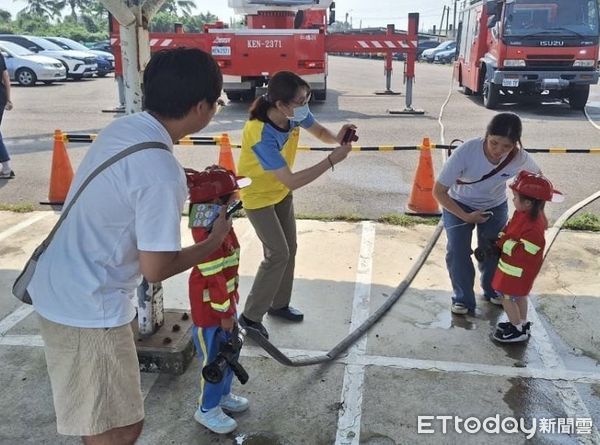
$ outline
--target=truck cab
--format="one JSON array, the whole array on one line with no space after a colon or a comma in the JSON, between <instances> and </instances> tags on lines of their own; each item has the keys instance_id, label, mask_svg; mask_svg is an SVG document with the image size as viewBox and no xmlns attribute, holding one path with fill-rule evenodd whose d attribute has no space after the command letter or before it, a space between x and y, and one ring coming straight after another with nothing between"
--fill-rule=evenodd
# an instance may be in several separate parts
<instances>
[{"instance_id":1,"label":"truck cab","mask_svg":"<svg viewBox=\"0 0 600 445\"><path fill-rule=\"evenodd\" d=\"M594 0L486 0L482 1L467 1L459 17L458 56L455 64L456 78L466 94L482 94L485 107L494 108L501 102L518 102L524 100L546 101L567 99L572 109L583 109L588 100L590 85L598 82L597 62L598 58L599 30L598 2Z\"/></svg>"}]
</instances>

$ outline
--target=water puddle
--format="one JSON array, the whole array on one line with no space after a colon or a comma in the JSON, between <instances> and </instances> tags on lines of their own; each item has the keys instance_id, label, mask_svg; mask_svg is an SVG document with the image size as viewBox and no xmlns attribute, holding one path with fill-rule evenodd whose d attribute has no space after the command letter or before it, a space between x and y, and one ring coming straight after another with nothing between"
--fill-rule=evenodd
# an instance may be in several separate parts
<instances>
[{"instance_id":1,"label":"water puddle","mask_svg":"<svg viewBox=\"0 0 600 445\"><path fill-rule=\"evenodd\" d=\"M415 326L424 329L443 329L460 328L468 330L475 330L477 327L477 323L471 320L469 317L454 315L447 309L439 313L434 321L429 323L415 323Z\"/></svg>"}]
</instances>

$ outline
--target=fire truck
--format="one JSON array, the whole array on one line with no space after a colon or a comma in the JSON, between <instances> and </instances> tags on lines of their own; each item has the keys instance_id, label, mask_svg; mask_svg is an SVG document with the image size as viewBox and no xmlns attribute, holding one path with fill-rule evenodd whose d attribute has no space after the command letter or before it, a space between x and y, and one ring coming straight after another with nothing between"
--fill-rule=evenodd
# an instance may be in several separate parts
<instances>
[{"instance_id":1,"label":"fire truck","mask_svg":"<svg viewBox=\"0 0 600 445\"><path fill-rule=\"evenodd\" d=\"M196 47L212 54L222 70L224 83L223 90L231 101L254 99L257 88L265 87L271 75L281 70L290 70L299 75L309 83L315 100L326 101L327 89L327 53L357 53L382 52L386 54L385 73L387 77L389 91L393 53L406 53L405 74L407 89L412 86L418 39L418 14L409 14L409 32L396 32L392 27L383 32L373 33L327 33L327 25L335 20L335 3L331 0L227 0L235 13L244 15L244 28L226 28L222 22L205 25L203 33L184 33L181 25L172 33L150 33L149 39L152 52L169 47ZM118 23L112 25L111 40L116 60L116 71L119 75L121 54ZM407 108L411 107L407 96ZM329 10L329 22L326 16Z\"/></svg>"},{"instance_id":2,"label":"fire truck","mask_svg":"<svg viewBox=\"0 0 600 445\"><path fill-rule=\"evenodd\" d=\"M599 17L598 0L465 0L459 18L457 45L458 56L455 65L455 77L466 95L481 94L485 108L494 109L499 103L516 102L526 100L540 102L567 99L572 109L579 110L584 108L588 99L590 86L598 82L599 75L597 67L599 44Z\"/></svg>"}]
</instances>

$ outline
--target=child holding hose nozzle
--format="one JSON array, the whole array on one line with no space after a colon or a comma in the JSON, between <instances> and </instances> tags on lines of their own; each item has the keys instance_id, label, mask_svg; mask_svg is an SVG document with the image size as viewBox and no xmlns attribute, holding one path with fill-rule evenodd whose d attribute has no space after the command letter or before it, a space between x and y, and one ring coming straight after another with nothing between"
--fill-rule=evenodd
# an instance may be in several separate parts
<instances>
[{"instance_id":1,"label":"child holding hose nozzle","mask_svg":"<svg viewBox=\"0 0 600 445\"><path fill-rule=\"evenodd\" d=\"M189 280L189 294L193 323L193 337L201 368L219 361L225 351L228 358L227 363L234 362L243 370L237 362L241 342L231 336L238 335L236 309L238 298L238 284L239 244L232 227L220 247L193 268ZM235 203L235 191L249 183L248 178L238 178L230 171L217 166L211 166L200 172L186 168L186 175L190 198L189 224L195 242L200 242L208 237L213 223L228 205L232 207ZM233 374L232 368L228 365L218 377L208 381L201 375L199 405L194 415L195 420L213 432L223 434L233 431L237 426L237 422L222 411L241 412L246 410L249 404L247 399L230 393ZM235 351L231 355L231 345L238 345Z\"/></svg>"},{"instance_id":2,"label":"child holding hose nozzle","mask_svg":"<svg viewBox=\"0 0 600 445\"><path fill-rule=\"evenodd\" d=\"M560 202L564 199L562 194L554 189L550 181L542 175L522 170L515 180L509 187L513 190L515 211L512 218L500 234L496 244L499 249L500 259L491 285L497 293L502 296L502 303L509 320L498 324L493 339L499 342L510 343L525 341L529 338L531 325L527 320L527 297L542 264L545 245L544 232L548 225L544 211L545 201Z\"/></svg>"}]
</instances>

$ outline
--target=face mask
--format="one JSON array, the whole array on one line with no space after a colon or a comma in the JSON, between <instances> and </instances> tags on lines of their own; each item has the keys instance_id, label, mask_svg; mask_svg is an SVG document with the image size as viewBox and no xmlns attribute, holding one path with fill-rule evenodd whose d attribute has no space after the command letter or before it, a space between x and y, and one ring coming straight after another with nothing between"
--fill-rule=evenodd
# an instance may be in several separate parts
<instances>
[{"instance_id":1,"label":"face mask","mask_svg":"<svg viewBox=\"0 0 600 445\"><path fill-rule=\"evenodd\" d=\"M204 228L210 228L219 215L221 207L219 204L205 203L200 204L193 204L189 216L189 228L195 228L199 227Z\"/></svg>"},{"instance_id":2,"label":"face mask","mask_svg":"<svg viewBox=\"0 0 600 445\"><path fill-rule=\"evenodd\" d=\"M307 117L309 113L310 112L308 103L307 103L302 106L296 107L293 108L294 113L293 117L289 117L288 119L296 122L300 122L307 118Z\"/></svg>"}]
</instances>

